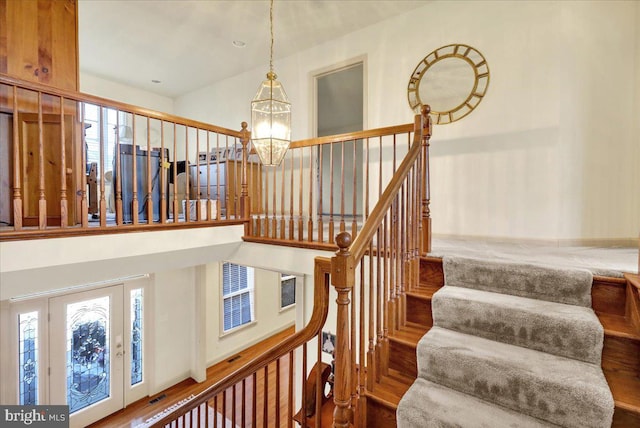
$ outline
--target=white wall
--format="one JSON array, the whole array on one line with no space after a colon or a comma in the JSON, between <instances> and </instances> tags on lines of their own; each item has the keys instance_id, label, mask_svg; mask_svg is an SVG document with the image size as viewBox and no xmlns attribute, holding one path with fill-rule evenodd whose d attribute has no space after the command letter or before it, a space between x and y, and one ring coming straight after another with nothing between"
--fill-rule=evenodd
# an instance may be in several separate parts
<instances>
[{"instance_id":1,"label":"white wall","mask_svg":"<svg viewBox=\"0 0 640 428\"><path fill-rule=\"evenodd\" d=\"M192 367L193 355L197 350L195 344L195 316L194 312L195 302L195 267L159 272L154 275L153 283L154 309L154 319L150 328L154 337L154 348L151 352L155 369L150 394L158 392L190 377Z\"/></svg>"},{"instance_id":2,"label":"white wall","mask_svg":"<svg viewBox=\"0 0 640 428\"><path fill-rule=\"evenodd\" d=\"M638 2L542 2L462 1L454 2L431 2L420 8L276 62L275 68L293 105L293 140L311 137L312 72L366 54L368 67L368 128L412 122L412 114L405 99L409 76L419 61L432 50L450 43L467 43L482 52L490 66L491 80L486 97L474 112L459 122L435 128L431 144L432 212L434 233L444 234L558 240L627 239L637 237L640 226L640 179L634 170L639 161L637 122L634 105L633 77L640 74L634 55L637 50ZM250 101L266 70L266 65L175 99L175 113L235 129L250 116Z\"/></svg>"},{"instance_id":3,"label":"white wall","mask_svg":"<svg viewBox=\"0 0 640 428\"><path fill-rule=\"evenodd\" d=\"M112 100L162 112L172 114L174 110L173 99L144 90L102 78L98 76L85 72L80 71L80 92L106 98Z\"/></svg>"}]
</instances>

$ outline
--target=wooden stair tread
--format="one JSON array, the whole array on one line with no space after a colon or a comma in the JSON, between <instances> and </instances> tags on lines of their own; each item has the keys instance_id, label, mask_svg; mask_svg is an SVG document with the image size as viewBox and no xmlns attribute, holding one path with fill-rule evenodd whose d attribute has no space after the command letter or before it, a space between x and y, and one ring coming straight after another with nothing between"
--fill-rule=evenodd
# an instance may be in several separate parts
<instances>
[{"instance_id":1,"label":"wooden stair tread","mask_svg":"<svg viewBox=\"0 0 640 428\"><path fill-rule=\"evenodd\" d=\"M603 370L608 383L613 395L616 406L636 413L640 414L640 378L632 376L626 373L607 369Z\"/></svg>"},{"instance_id":2,"label":"wooden stair tread","mask_svg":"<svg viewBox=\"0 0 640 428\"><path fill-rule=\"evenodd\" d=\"M606 335L640 341L640 335L628 319L623 316L597 312L597 315L604 328L605 335Z\"/></svg>"},{"instance_id":3,"label":"wooden stair tread","mask_svg":"<svg viewBox=\"0 0 640 428\"><path fill-rule=\"evenodd\" d=\"M441 288L440 286L427 284L420 284L414 287L410 290L406 292L406 295L427 300L431 300L433 294Z\"/></svg>"},{"instance_id":4,"label":"wooden stair tread","mask_svg":"<svg viewBox=\"0 0 640 428\"><path fill-rule=\"evenodd\" d=\"M430 328L429 326L426 326L415 323L407 322L406 325L389 336L389 340L403 343L409 346L416 346L419 340L427 333Z\"/></svg>"},{"instance_id":5,"label":"wooden stair tread","mask_svg":"<svg viewBox=\"0 0 640 428\"><path fill-rule=\"evenodd\" d=\"M389 374L385 376L382 376L380 382L375 382L373 390L367 391L367 396L391 408L395 409L403 395L404 395L416 378L414 378L403 374L397 370L389 369Z\"/></svg>"}]
</instances>

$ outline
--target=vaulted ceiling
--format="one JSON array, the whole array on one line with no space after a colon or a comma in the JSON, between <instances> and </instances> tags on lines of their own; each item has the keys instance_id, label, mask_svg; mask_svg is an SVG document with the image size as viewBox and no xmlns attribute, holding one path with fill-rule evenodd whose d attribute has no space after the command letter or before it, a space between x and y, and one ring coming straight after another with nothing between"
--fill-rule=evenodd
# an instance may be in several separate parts
<instances>
[{"instance_id":1,"label":"vaulted ceiling","mask_svg":"<svg viewBox=\"0 0 640 428\"><path fill-rule=\"evenodd\" d=\"M269 0L233 1L217 0L79 0L79 19L80 71L170 97L176 97L212 83L257 67L267 66L269 59ZM428 0L276 0L274 4L275 59L282 58L349 33L426 4ZM246 45L240 48L234 46L233 41L242 41Z\"/></svg>"}]
</instances>

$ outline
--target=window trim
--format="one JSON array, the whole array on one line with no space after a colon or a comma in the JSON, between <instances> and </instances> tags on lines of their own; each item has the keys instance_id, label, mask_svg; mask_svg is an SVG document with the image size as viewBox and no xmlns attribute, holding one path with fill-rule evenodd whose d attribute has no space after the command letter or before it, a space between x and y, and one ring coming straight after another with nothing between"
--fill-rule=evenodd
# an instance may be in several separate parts
<instances>
[{"instance_id":1,"label":"window trim","mask_svg":"<svg viewBox=\"0 0 640 428\"><path fill-rule=\"evenodd\" d=\"M221 338L257 324L257 316L255 303L256 299L255 274L255 269L252 267L231 262L225 261L219 263L219 306L220 310L219 323L219 338ZM227 330L224 329L224 324L225 312L224 305L225 299L240 295L249 293L249 296L251 308L251 321L231 328ZM247 288L231 292L225 296L224 291L224 265L228 264L240 266L247 269Z\"/></svg>"}]
</instances>

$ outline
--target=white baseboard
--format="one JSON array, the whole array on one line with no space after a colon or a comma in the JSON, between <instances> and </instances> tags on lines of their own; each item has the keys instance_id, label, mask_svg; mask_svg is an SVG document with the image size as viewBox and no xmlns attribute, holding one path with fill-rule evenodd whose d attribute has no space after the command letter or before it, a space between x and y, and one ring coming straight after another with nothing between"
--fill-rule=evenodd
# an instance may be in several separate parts
<instances>
[{"instance_id":1,"label":"white baseboard","mask_svg":"<svg viewBox=\"0 0 640 428\"><path fill-rule=\"evenodd\" d=\"M590 238L568 239L546 239L490 236L468 235L442 234L433 233L433 238L438 239L484 242L496 243L523 244L558 247L571 247L575 246L590 247L597 247L606 248L610 247L639 248L640 242L640 238Z\"/></svg>"}]
</instances>

